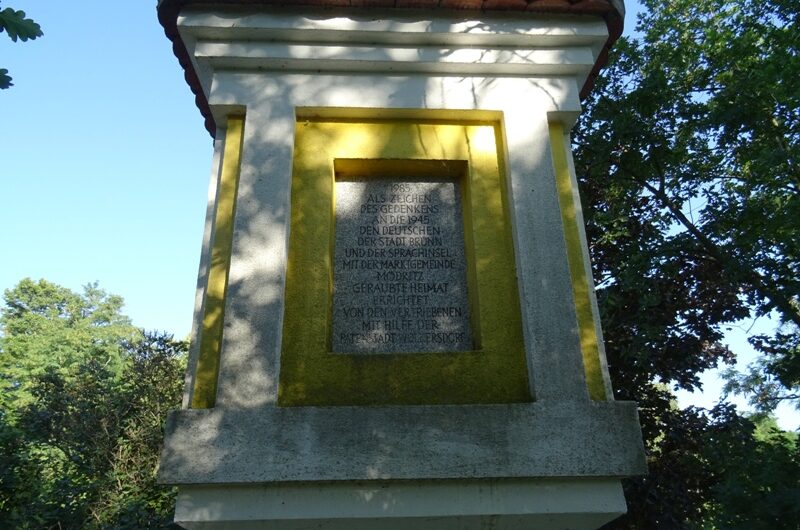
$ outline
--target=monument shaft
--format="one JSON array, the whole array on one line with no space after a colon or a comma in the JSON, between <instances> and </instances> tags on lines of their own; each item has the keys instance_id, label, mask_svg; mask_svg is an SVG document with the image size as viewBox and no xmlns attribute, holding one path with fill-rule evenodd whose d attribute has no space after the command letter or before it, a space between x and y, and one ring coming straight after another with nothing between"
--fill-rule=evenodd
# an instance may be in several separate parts
<instances>
[{"instance_id":1,"label":"monument shaft","mask_svg":"<svg viewBox=\"0 0 800 530\"><path fill-rule=\"evenodd\" d=\"M615 0L429 3L304 1L283 3L253 0L227 5L191 0L160 0L159 15L216 145L183 410L169 414L158 480L179 486L175 520L184 528L358 529L595 529L626 511L620 479L647 471L635 403L614 401L609 380L568 135L610 46L622 30L623 2Z\"/></svg>"}]
</instances>

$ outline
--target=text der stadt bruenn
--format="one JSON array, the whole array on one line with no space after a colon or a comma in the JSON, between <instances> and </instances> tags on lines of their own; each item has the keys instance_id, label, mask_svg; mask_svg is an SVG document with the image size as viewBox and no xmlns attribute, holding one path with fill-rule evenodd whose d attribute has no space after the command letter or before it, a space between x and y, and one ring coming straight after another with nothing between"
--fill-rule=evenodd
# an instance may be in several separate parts
<instances>
[{"instance_id":1,"label":"text der stadt bruenn","mask_svg":"<svg viewBox=\"0 0 800 530\"><path fill-rule=\"evenodd\" d=\"M339 353L386 353L468 351L472 349L460 183L450 180L412 180L377 178L336 180L332 351Z\"/></svg>"}]
</instances>

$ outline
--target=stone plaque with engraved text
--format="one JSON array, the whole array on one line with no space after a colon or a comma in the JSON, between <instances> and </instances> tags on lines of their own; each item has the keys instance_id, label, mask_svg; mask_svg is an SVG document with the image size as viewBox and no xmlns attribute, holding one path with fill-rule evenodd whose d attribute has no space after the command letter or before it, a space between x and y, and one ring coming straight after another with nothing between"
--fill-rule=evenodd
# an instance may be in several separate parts
<instances>
[{"instance_id":1,"label":"stone plaque with engraved text","mask_svg":"<svg viewBox=\"0 0 800 530\"><path fill-rule=\"evenodd\" d=\"M377 353L469 351L473 349L467 282L467 275L460 184L453 179L361 178L336 181L332 350L336 353Z\"/></svg>"}]
</instances>

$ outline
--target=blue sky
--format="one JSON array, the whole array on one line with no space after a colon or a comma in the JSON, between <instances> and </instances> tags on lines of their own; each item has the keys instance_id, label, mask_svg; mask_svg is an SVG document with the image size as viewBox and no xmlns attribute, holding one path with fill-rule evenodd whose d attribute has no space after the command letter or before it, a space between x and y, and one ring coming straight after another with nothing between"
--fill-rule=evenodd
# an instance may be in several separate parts
<instances>
[{"instance_id":1,"label":"blue sky","mask_svg":"<svg viewBox=\"0 0 800 530\"><path fill-rule=\"evenodd\" d=\"M0 265L0 289L5 290L24 277L41 278L78 290L88 282L99 281L102 288L125 297L126 311L140 327L167 330L181 337L189 333L206 202L212 143L166 37L156 19L155 1L117 2L36 2L15 0L0 5L23 10L43 26L44 38L17 44L0 34L0 63L11 72L15 86L0 93L0 180L0 248L5 256Z\"/></svg>"},{"instance_id":2,"label":"blue sky","mask_svg":"<svg viewBox=\"0 0 800 530\"><path fill-rule=\"evenodd\" d=\"M155 0L56 2L3 0L0 6L21 9L42 25L44 38L17 44L0 34L0 67L9 69L16 86L0 93L0 186L0 291L12 287L23 277L43 278L78 291L87 282L99 281L101 287L126 299L125 311L140 328L165 330L183 338L190 331L213 145L169 43L156 19ZM720 383L713 373L705 376L706 394L681 394L681 403L712 405L719 395ZM800 418L796 412L782 410L784 428L796 428ZM625 32L633 31L638 4L629 1ZM743 338L732 335L731 340L744 352Z\"/></svg>"}]
</instances>

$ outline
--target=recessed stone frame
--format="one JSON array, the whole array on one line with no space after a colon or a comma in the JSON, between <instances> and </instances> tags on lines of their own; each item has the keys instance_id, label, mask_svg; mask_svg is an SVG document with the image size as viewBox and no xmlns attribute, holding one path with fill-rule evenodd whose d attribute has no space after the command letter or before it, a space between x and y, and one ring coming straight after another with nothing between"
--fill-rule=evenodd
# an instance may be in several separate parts
<instances>
[{"instance_id":1,"label":"recessed stone frame","mask_svg":"<svg viewBox=\"0 0 800 530\"><path fill-rule=\"evenodd\" d=\"M521 321L500 125L496 122L461 119L449 121L416 119L334 120L321 118L297 121L291 199L291 223L278 403L282 406L499 403L531 402ZM334 189L336 171L355 169L361 172L418 174L461 179L472 329L477 348L472 351L386 354L334 354L330 352L331 306L333 277L332 254L335 218Z\"/></svg>"}]
</instances>

